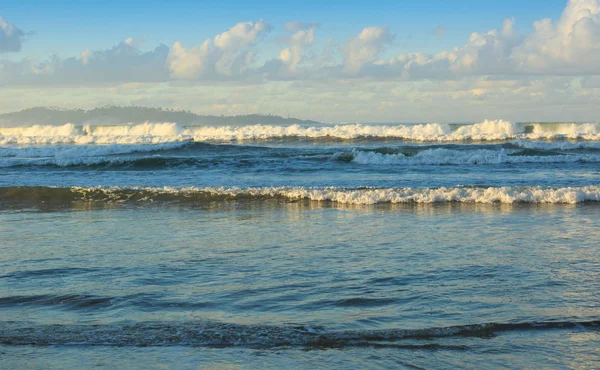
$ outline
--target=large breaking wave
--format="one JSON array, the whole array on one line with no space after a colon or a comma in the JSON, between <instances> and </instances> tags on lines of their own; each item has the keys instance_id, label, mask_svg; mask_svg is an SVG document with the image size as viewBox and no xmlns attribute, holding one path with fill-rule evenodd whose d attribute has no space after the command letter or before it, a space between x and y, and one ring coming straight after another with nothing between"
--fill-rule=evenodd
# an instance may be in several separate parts
<instances>
[{"instance_id":1,"label":"large breaking wave","mask_svg":"<svg viewBox=\"0 0 600 370\"><path fill-rule=\"evenodd\" d=\"M108 126L77 125L69 124L58 126L41 126L0 128L0 144L143 144L182 141L225 141L266 140L280 138L301 138L312 139L329 138L347 140L361 138L393 138L411 141L428 142L493 141L517 139L528 140L600 140L600 125L596 123L521 124L498 120L487 120L476 124L456 125L434 123L414 125L381 125L353 124L306 126L298 125L281 126L265 125L227 126L181 126L175 123L148 123L132 125Z\"/></svg>"},{"instance_id":2,"label":"large breaking wave","mask_svg":"<svg viewBox=\"0 0 600 370\"><path fill-rule=\"evenodd\" d=\"M249 188L227 187L184 187L180 188L124 187L71 187L67 188L47 187L0 187L0 201L19 202L56 202L61 203L82 202L124 203L131 202L185 202L244 201L276 199L291 201L303 200L362 205L367 205L384 203L393 204L471 203L493 204L498 203L509 204L524 203L573 204L587 202L600 202L600 186L564 187L557 188L532 186L522 187L459 187L425 188L358 188L354 189L333 187L312 188L304 187L261 187Z\"/></svg>"}]
</instances>

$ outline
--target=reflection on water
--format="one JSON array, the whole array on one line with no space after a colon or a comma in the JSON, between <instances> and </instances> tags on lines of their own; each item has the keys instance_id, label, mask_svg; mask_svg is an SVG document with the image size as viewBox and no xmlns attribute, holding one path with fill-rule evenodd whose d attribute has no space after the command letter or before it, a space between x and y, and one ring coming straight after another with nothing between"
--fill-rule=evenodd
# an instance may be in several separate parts
<instances>
[{"instance_id":1,"label":"reflection on water","mask_svg":"<svg viewBox=\"0 0 600 370\"><path fill-rule=\"evenodd\" d=\"M67 347L9 346L0 347L0 354L4 355L4 365L8 368L37 368L76 369L93 367L163 369L168 368L209 368L230 369L253 368L273 369L288 368L391 368L408 369L453 368L469 369L496 368L593 369L600 359L597 349L600 345L600 333L596 331L574 330L549 331L520 333L516 332L504 333L488 339L474 338L451 338L439 340L435 343L421 340L406 342L403 346L381 347L357 347L334 349L299 350L285 347L275 349L221 348L177 346L142 347L110 347L76 346Z\"/></svg>"},{"instance_id":2,"label":"reflection on water","mask_svg":"<svg viewBox=\"0 0 600 370\"><path fill-rule=\"evenodd\" d=\"M594 221L598 210L596 205L478 205L468 204L351 206L322 202L259 201L177 204L114 205L89 209L89 203L74 204L70 209L46 209L42 212L14 212L5 209L0 215L1 260L3 274L0 278L3 296L10 298L2 308L4 315L41 323L50 322L64 323L91 320L99 323L123 320L204 319L241 323L298 323L341 328L417 328L495 322L597 318L600 252L595 242L600 236ZM98 303L82 306L70 297L74 295Z\"/></svg>"},{"instance_id":3,"label":"reflection on water","mask_svg":"<svg viewBox=\"0 0 600 370\"><path fill-rule=\"evenodd\" d=\"M0 199L0 212L68 212L119 209L127 209L158 210L164 207L172 209L193 210L208 212L223 212L241 210L264 212L271 210L291 212L302 212L313 209L328 209L349 210L363 214L383 212L406 212L425 215L446 215L455 212L474 212L497 215L499 213L510 214L516 211L527 212L525 211L551 213L559 212L568 214L582 208L590 211L585 213L593 214L599 209L600 204L592 203L584 204L518 203L468 203L450 202L428 203L388 203L366 204L353 204L325 201L282 199L250 200L222 200L214 201L208 200L186 201L147 201L125 202L90 201L75 200L66 202L62 201L44 201L27 199L7 200Z\"/></svg>"}]
</instances>

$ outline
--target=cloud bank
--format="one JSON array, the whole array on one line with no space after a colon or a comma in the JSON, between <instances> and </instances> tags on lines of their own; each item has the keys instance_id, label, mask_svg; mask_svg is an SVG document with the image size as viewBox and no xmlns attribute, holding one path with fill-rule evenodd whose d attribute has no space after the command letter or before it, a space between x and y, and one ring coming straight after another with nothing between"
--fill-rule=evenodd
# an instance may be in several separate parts
<instances>
[{"instance_id":1,"label":"cloud bank","mask_svg":"<svg viewBox=\"0 0 600 370\"><path fill-rule=\"evenodd\" d=\"M386 59L380 59L382 52L393 47L394 36L388 27L373 26L364 28L337 48L330 46L322 53L329 53L335 63L323 64L313 54L306 56L317 40L317 25L313 23L288 22L284 27L286 45L274 58L264 54L260 59L256 53L262 43L271 42L264 37L271 31L271 26L263 20L242 22L196 46L186 47L178 40L170 47L161 45L150 51L140 51L140 42L128 39L107 50L85 50L80 56L63 59L55 56L44 62L27 58L17 62L3 61L0 65L0 83L7 85L76 84L184 81L213 81L260 82L290 80L323 80L359 78L363 79L408 81L428 79L439 80L452 80L469 76L600 75L600 0L569 0L558 20L544 19L535 22L531 34L519 34L515 27L515 18L505 19L501 26L487 32L473 32L463 45L431 55L417 51ZM24 35L22 31L0 18L0 51L19 51Z\"/></svg>"}]
</instances>

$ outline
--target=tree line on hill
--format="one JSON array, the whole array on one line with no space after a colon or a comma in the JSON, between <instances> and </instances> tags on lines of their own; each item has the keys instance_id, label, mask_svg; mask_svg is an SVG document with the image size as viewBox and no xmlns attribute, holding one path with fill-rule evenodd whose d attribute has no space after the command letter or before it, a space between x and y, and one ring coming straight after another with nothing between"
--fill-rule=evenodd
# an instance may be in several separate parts
<instances>
[{"instance_id":1,"label":"tree line on hill","mask_svg":"<svg viewBox=\"0 0 600 370\"><path fill-rule=\"evenodd\" d=\"M183 125L236 125L259 124L271 125L294 124L319 124L319 122L294 118L286 118L275 115L254 114L229 116L200 115L184 110L169 109L132 106L105 106L88 110L80 109L66 109L47 107L36 107L10 113L0 114L0 125L7 127L12 126L51 125L61 125L67 123L79 125L83 124L100 125L152 122L173 122Z\"/></svg>"}]
</instances>

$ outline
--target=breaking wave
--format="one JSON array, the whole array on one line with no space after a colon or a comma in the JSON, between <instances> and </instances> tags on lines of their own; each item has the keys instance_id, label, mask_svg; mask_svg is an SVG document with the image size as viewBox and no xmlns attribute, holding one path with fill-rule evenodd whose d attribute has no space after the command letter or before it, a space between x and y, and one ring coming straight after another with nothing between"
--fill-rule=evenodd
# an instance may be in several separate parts
<instances>
[{"instance_id":1,"label":"breaking wave","mask_svg":"<svg viewBox=\"0 0 600 370\"><path fill-rule=\"evenodd\" d=\"M443 147L408 147L367 149L363 148L346 151L325 150L320 152L298 150L292 151L283 149L266 151L249 146L180 142L158 144L96 145L63 145L45 146L41 145L0 148L0 167L57 166L61 167L92 166L139 168L169 168L183 166L205 167L227 162L228 165L248 167L264 165L265 161L272 163L292 163L289 161L312 162L325 162L329 161L348 162L364 165L397 165L408 166L463 165L518 164L537 163L600 163L600 155L594 152L586 153L572 153L558 152L548 146L513 143L483 148L478 148L470 145L459 149L451 149ZM248 153L235 158L221 155L232 151ZM215 153L209 158L201 154L205 154L210 151ZM182 149L183 153L175 152Z\"/></svg>"},{"instance_id":2,"label":"breaking wave","mask_svg":"<svg viewBox=\"0 0 600 370\"><path fill-rule=\"evenodd\" d=\"M370 151L361 151L355 150L350 153L338 153L336 157L342 157L350 155L354 163L369 165L449 165L480 164L506 164L529 163L563 163L586 162L600 162L600 156L595 155L575 154L543 155L522 155L518 152L514 153L510 153L503 149L499 150L480 149L474 150L455 150L442 148L424 150L413 156L407 156L403 153L391 154L386 154Z\"/></svg>"},{"instance_id":3,"label":"breaking wave","mask_svg":"<svg viewBox=\"0 0 600 370\"><path fill-rule=\"evenodd\" d=\"M99 145L114 144L157 144L171 142L189 141L194 139L183 132L183 128L174 123L147 123L135 125L111 126L77 126L69 123L61 126L41 126L37 125L29 127L0 128L0 145L17 144L25 145L38 144L95 144Z\"/></svg>"},{"instance_id":4,"label":"breaking wave","mask_svg":"<svg viewBox=\"0 0 600 370\"><path fill-rule=\"evenodd\" d=\"M597 330L600 326L600 321L562 321L507 323L487 323L456 326L412 329L362 330L330 331L324 328L305 325L274 326L268 325L246 325L212 322L163 322L143 322L131 324L77 325L41 325L29 326L25 323L11 322L0 323L0 345L32 345L39 346L62 345L111 346L177 346L254 347L267 348L290 346L334 348L360 346L420 347L436 349L439 345L430 342L419 345L412 342L403 345L402 340L432 340L451 337L471 337L490 338L503 332L551 330ZM465 349L458 346L456 349Z\"/></svg>"},{"instance_id":5,"label":"breaking wave","mask_svg":"<svg viewBox=\"0 0 600 370\"><path fill-rule=\"evenodd\" d=\"M190 144L187 142L164 142L166 143L147 145L136 144L118 145L82 145L28 146L0 148L0 167L8 167L30 165L54 165L59 166L92 165L106 163L123 163L133 159L129 159L117 156L122 155L141 153L149 154L177 149Z\"/></svg>"},{"instance_id":6,"label":"breaking wave","mask_svg":"<svg viewBox=\"0 0 600 370\"><path fill-rule=\"evenodd\" d=\"M331 187L316 188L294 187L259 187L253 188L219 187L156 188L146 187L73 187L67 188L45 187L0 187L0 201L64 203L77 202L98 202L113 203L162 201L167 202L199 202L232 201L279 199L289 201L305 200L310 201L321 201L345 204L366 205L383 203L396 204L423 204L456 202L457 203L481 203L485 204L502 203L506 204L527 203L575 204L585 202L600 202L600 186L566 187L554 188L548 187L529 186L525 187L477 187L423 188L360 188L354 189Z\"/></svg>"},{"instance_id":7,"label":"breaking wave","mask_svg":"<svg viewBox=\"0 0 600 370\"><path fill-rule=\"evenodd\" d=\"M600 127L598 123L521 124L498 120L487 120L476 124L457 125L432 123L413 125L383 125L351 124L310 126L296 125L284 126L262 125L230 126L181 126L175 123L148 123L132 125L108 126L78 126L71 124L59 126L41 126L0 128L0 145L17 144L144 144L183 141L225 141L266 140L280 138L304 138L308 139L331 138L347 140L361 138L393 138L411 141L432 142L487 141L496 141L513 139L532 140L600 140Z\"/></svg>"},{"instance_id":8,"label":"breaking wave","mask_svg":"<svg viewBox=\"0 0 600 370\"><path fill-rule=\"evenodd\" d=\"M556 141L550 142L540 141L514 140L511 144L521 148L539 150L576 150L580 149L589 150L600 150L600 143L598 142L580 141L576 142L566 141Z\"/></svg>"}]
</instances>

